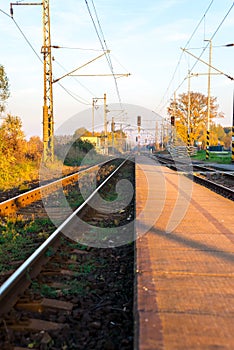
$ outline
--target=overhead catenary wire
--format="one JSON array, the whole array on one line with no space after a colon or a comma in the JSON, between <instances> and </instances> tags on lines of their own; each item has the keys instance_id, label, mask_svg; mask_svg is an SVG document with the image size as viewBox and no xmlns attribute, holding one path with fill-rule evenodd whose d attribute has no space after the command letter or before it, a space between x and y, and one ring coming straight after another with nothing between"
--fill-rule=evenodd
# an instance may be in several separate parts
<instances>
[{"instance_id":1,"label":"overhead catenary wire","mask_svg":"<svg viewBox=\"0 0 234 350\"><path fill-rule=\"evenodd\" d=\"M87 48L76 47L60 46L57 45L53 47L57 48L60 49L60 48L63 49L75 50L88 51L95 51L99 52L103 50L99 49Z\"/></svg>"},{"instance_id":2,"label":"overhead catenary wire","mask_svg":"<svg viewBox=\"0 0 234 350\"><path fill-rule=\"evenodd\" d=\"M222 20L211 37L210 40L214 40L213 39L228 16L234 6L234 1L233 3ZM191 69L191 71L193 70L199 61L199 60L202 56L204 52L207 48L209 45L209 43L207 43L203 49L199 57L195 62Z\"/></svg>"},{"instance_id":3,"label":"overhead catenary wire","mask_svg":"<svg viewBox=\"0 0 234 350\"><path fill-rule=\"evenodd\" d=\"M80 103L86 105L91 105L91 103L87 102L85 102L81 101L81 97L77 95L78 97L75 96L76 94L70 91L66 88L59 82L58 81L58 85L69 95L75 100Z\"/></svg>"},{"instance_id":4,"label":"overhead catenary wire","mask_svg":"<svg viewBox=\"0 0 234 350\"><path fill-rule=\"evenodd\" d=\"M119 61L113 54L114 53L110 53L111 57L113 57L116 62L127 72L129 71L127 70L126 67L123 66Z\"/></svg>"},{"instance_id":5,"label":"overhead catenary wire","mask_svg":"<svg viewBox=\"0 0 234 350\"><path fill-rule=\"evenodd\" d=\"M72 78L81 86L87 91L89 92L92 97L97 95L95 94L90 90L83 84L74 76L71 75ZM67 73L68 73L65 67L60 63L56 60L54 62L60 67ZM88 104L90 104L89 102Z\"/></svg>"},{"instance_id":6,"label":"overhead catenary wire","mask_svg":"<svg viewBox=\"0 0 234 350\"><path fill-rule=\"evenodd\" d=\"M98 26L101 34L105 49L105 50L109 52L106 41L104 35L99 19L98 14L97 16L97 11L93 0L91 0L95 15ZM110 56L108 55L110 54L107 54L108 62L111 70L113 73L113 68Z\"/></svg>"},{"instance_id":7,"label":"overhead catenary wire","mask_svg":"<svg viewBox=\"0 0 234 350\"><path fill-rule=\"evenodd\" d=\"M158 106L158 110L160 105L161 105L168 93L172 83L174 79L181 62L183 55L183 51L180 55L180 56L175 69L172 75L172 77L166 90ZM212 0L207 8L205 12L198 23L188 40L186 44L185 43L185 48L188 47L189 44L200 26L202 22L206 16L212 5L214 1L215 0ZM160 110L164 108L164 106L160 109Z\"/></svg>"},{"instance_id":8,"label":"overhead catenary wire","mask_svg":"<svg viewBox=\"0 0 234 350\"><path fill-rule=\"evenodd\" d=\"M213 34L212 35L209 41L213 39L219 30L230 13L232 9L234 6L234 1L231 6L223 18ZM201 53L197 59L196 60L192 67L192 68L189 69L190 73L191 73L197 64L207 48L208 48L209 44L209 42L208 42L203 49ZM183 80L175 90L176 92L182 86L184 82L187 78L187 74L186 76ZM161 108L160 110L161 110L165 107L168 102L172 97L174 93L174 92L173 93L170 97L164 104ZM183 53L179 56L182 58L184 52L181 52ZM167 88L167 93L169 90L169 88ZM165 95L166 95L165 93L164 97L165 99ZM232 44L229 45L232 46ZM228 45L223 45L226 46Z\"/></svg>"},{"instance_id":9,"label":"overhead catenary wire","mask_svg":"<svg viewBox=\"0 0 234 350\"><path fill-rule=\"evenodd\" d=\"M19 25L14 18L1 9L0 8L0 12L1 12L8 17L12 19L15 25L23 37L26 42L39 60L42 64L44 63L42 58L41 57L37 52ZM77 98L76 94L70 91L66 88L60 83L57 84L68 94L68 95L81 104L90 105L87 101L85 102L82 101L83 98L79 96Z\"/></svg>"},{"instance_id":10,"label":"overhead catenary wire","mask_svg":"<svg viewBox=\"0 0 234 350\"><path fill-rule=\"evenodd\" d=\"M99 31L98 30L97 26L94 19L87 0L85 0L86 6L94 27L96 33L100 43L103 51L107 51L107 53L105 55L106 59L110 69L113 76L114 81L117 95L121 107L122 109L122 103L120 95L119 89L115 75L112 63L110 56L108 52L109 52L102 28L97 14L96 8L94 4L93 0L91 0L92 2L93 7L97 23L98 23ZM100 30L101 36L99 33ZM102 39L101 37L102 34Z\"/></svg>"}]
</instances>

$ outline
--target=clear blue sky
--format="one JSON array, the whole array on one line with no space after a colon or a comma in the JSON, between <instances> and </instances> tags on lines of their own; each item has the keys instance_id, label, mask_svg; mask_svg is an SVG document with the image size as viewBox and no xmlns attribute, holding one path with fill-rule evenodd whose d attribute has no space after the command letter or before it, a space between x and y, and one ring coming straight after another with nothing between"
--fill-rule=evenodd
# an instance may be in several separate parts
<instances>
[{"instance_id":1,"label":"clear blue sky","mask_svg":"<svg viewBox=\"0 0 234 350\"><path fill-rule=\"evenodd\" d=\"M131 76L117 79L122 103L139 105L166 117L166 107L170 98L186 76L188 71L196 61L188 55L183 55L172 82L172 77L182 52L180 47L184 47L212 0L148 0L144 1L134 0L94 0L95 5L108 48L110 49L113 66L116 73L131 73ZM42 129L43 79L43 66L26 42L11 18L0 12L0 44L1 48L0 63L4 65L10 82L11 95L7 108L8 112L21 117L26 135L41 135ZM69 47L97 49L101 48L84 0L50 0L51 14L51 28L52 44ZM102 97L106 92L108 104L119 103L113 77L79 77L75 78L67 77L61 80L62 85L78 97L79 102L70 97L59 85L54 83L55 129L75 114L91 107L92 97ZM234 76L234 47L215 47L234 42L234 7L213 38L213 50L212 61L213 65L229 75ZM204 46L204 39L210 39L234 2L231 0L214 0L207 14L203 19L188 47L193 54L200 55ZM40 6L14 6L14 18L39 55L42 43L42 11ZM56 79L64 74L62 66L68 71L78 67L100 54L100 51L93 51L69 49L54 49L53 75ZM211 77L211 95L217 97L220 110L225 113L225 118L219 122L225 125L232 125L233 82L221 75ZM103 57L79 72L86 74L111 73L106 61ZM207 94L207 75L191 78L191 90ZM198 63L193 70L194 73L206 73L208 68L204 64ZM9 14L9 0L0 1L0 9ZM188 91L186 79L178 90L177 94ZM208 48L201 58L208 61ZM81 114L80 126L86 123ZM92 1L88 2L93 12Z\"/></svg>"}]
</instances>

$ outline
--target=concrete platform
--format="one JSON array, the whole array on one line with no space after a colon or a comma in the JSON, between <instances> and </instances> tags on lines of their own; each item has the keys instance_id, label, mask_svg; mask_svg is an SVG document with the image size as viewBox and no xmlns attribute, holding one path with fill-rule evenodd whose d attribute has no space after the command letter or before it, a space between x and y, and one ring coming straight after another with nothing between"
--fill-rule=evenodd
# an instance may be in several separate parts
<instances>
[{"instance_id":1,"label":"concrete platform","mask_svg":"<svg viewBox=\"0 0 234 350\"><path fill-rule=\"evenodd\" d=\"M156 164L153 160L139 155L136 160L136 233L137 237L136 244L136 302L135 349L143 350L172 349L188 350L193 349L234 349L234 203L176 173L169 169Z\"/></svg>"}]
</instances>

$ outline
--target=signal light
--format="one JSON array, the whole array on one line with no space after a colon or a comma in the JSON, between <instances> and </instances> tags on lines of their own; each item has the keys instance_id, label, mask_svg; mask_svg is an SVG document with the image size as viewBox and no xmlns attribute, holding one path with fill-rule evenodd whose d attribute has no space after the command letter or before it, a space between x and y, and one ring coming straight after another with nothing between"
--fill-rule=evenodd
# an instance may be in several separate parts
<instances>
[{"instance_id":1,"label":"signal light","mask_svg":"<svg viewBox=\"0 0 234 350\"><path fill-rule=\"evenodd\" d=\"M141 126L141 116L138 116L137 119L137 126Z\"/></svg>"}]
</instances>

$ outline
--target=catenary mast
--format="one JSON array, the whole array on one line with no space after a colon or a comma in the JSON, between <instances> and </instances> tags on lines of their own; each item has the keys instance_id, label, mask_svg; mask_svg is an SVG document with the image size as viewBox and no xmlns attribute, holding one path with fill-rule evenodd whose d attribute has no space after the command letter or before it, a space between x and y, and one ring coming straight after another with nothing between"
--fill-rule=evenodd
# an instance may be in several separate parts
<instances>
[{"instance_id":1,"label":"catenary mast","mask_svg":"<svg viewBox=\"0 0 234 350\"><path fill-rule=\"evenodd\" d=\"M53 105L53 96L52 73L52 61L51 46L50 23L50 19L49 0L43 0L42 7L43 5L43 45L41 51L44 57L44 94L43 117L43 156L44 162L53 162L54 158L54 128Z\"/></svg>"}]
</instances>

